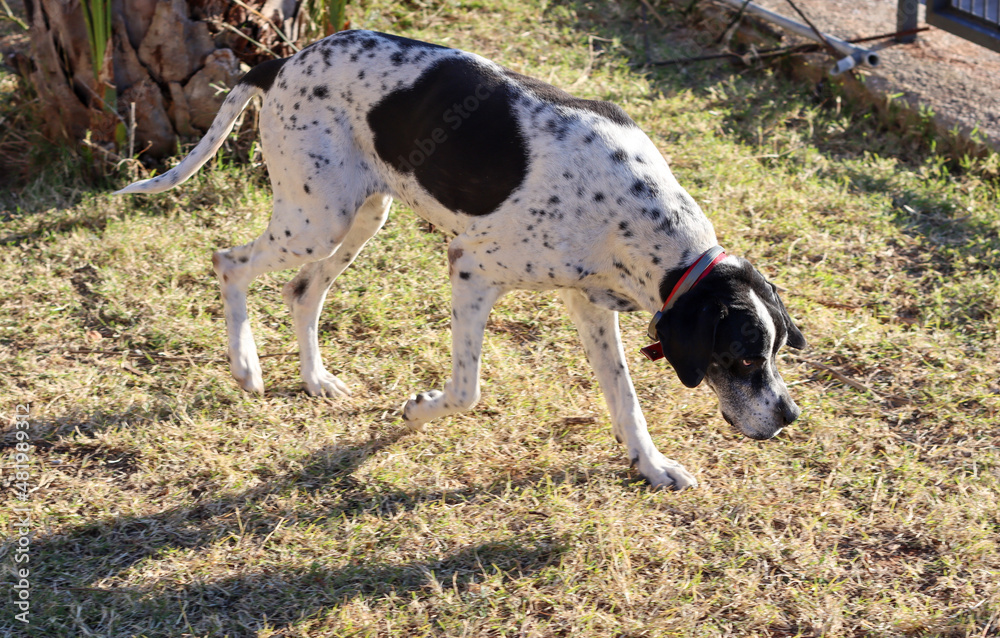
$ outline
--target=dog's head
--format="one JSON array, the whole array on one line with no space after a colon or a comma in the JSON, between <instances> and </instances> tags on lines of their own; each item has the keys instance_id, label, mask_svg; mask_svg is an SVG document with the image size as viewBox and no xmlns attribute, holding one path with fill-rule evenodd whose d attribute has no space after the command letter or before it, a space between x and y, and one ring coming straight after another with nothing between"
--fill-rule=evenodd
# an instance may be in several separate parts
<instances>
[{"instance_id":1,"label":"dog's head","mask_svg":"<svg viewBox=\"0 0 1000 638\"><path fill-rule=\"evenodd\" d=\"M696 387L704 379L718 396L723 418L746 436L759 440L772 438L801 414L776 367L776 353L784 345L800 350L806 346L804 337L789 316L774 287L745 259L729 257L710 272L692 289L680 296L672 307L663 314L656 327L666 357L686 387Z\"/></svg>"}]
</instances>

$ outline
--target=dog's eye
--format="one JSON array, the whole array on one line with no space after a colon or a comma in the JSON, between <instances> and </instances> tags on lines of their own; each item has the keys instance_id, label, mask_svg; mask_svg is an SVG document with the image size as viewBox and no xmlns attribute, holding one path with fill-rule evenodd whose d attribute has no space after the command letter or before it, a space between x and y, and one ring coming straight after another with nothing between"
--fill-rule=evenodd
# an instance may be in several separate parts
<instances>
[{"instance_id":1,"label":"dog's eye","mask_svg":"<svg viewBox=\"0 0 1000 638\"><path fill-rule=\"evenodd\" d=\"M757 366L763 363L764 359L762 358L754 358L752 359L742 359L741 363L744 368L749 368Z\"/></svg>"}]
</instances>

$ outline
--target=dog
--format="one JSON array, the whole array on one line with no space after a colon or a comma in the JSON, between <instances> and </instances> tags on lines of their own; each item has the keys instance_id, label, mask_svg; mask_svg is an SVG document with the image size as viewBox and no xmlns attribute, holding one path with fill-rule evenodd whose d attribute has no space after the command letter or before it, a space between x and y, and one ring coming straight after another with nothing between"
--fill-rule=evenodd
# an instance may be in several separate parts
<instances>
[{"instance_id":1,"label":"dog","mask_svg":"<svg viewBox=\"0 0 1000 638\"><path fill-rule=\"evenodd\" d=\"M399 199L432 224L454 235L447 252L452 293L452 375L442 389L412 395L401 410L404 421L417 430L430 420L471 409L480 397L480 365L484 330L492 306L511 289L557 290L574 321L609 408L615 438L626 446L632 466L655 487L682 489L697 485L695 476L657 450L650 436L628 371L616 313L643 310L653 314L649 335L660 341L643 350L651 358L666 357L685 386L695 387L704 381L717 393L723 418L746 436L761 440L773 437L800 415L774 363L782 345L800 349L807 344L770 283L743 258L727 255L718 247L714 228L692 197L678 184L658 149L617 104L581 99L471 53L376 32L347 30L319 41L288 58L268 61L253 68L231 90L209 130L188 156L165 174L128 185L117 194L162 192L184 182L215 154L252 97L263 96L259 120L261 145L273 189L273 213L266 231L249 244L215 252L211 261L221 284L232 374L245 391L264 392L262 374L248 318L246 296L250 281L267 271L301 268L281 291L293 318L305 388L310 395L349 395L348 387L324 367L318 349L318 317L328 289L386 221L392 199Z\"/></svg>"}]
</instances>

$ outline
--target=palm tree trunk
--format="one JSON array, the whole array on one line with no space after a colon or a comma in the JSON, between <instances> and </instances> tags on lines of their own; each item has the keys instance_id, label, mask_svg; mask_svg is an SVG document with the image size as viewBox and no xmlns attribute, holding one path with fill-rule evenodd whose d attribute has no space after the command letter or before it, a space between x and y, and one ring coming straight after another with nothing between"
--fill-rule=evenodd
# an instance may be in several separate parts
<instances>
[{"instance_id":1,"label":"palm tree trunk","mask_svg":"<svg viewBox=\"0 0 1000 638\"><path fill-rule=\"evenodd\" d=\"M179 136L196 136L208 128L225 95L224 88L232 86L242 74L241 63L250 66L271 57L289 55L294 49L275 31L276 24L293 40L299 28L299 0L160 0L110 0L110 35L95 73L93 39L88 33L88 20L100 19L100 0L26 0L33 67L29 79L40 97L42 133L52 140L78 141L88 136L91 142L109 148L123 145L134 105L135 149L146 157L159 158L174 152Z\"/></svg>"}]
</instances>

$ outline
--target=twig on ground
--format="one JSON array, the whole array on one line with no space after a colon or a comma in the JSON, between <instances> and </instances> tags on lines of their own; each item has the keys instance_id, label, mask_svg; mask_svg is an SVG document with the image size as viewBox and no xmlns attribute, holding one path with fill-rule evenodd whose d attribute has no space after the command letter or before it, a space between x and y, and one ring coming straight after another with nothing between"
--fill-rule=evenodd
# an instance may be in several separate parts
<instances>
[{"instance_id":1,"label":"twig on ground","mask_svg":"<svg viewBox=\"0 0 1000 638\"><path fill-rule=\"evenodd\" d=\"M146 358L165 361L202 362L225 364L229 362L225 359L192 355L188 356L178 356L164 355L135 350L106 350L83 348L54 348L54 349L41 352L45 354L88 354L125 356L142 359ZM276 357L299 356L297 352L261 354L259 359Z\"/></svg>"},{"instance_id":2,"label":"twig on ground","mask_svg":"<svg viewBox=\"0 0 1000 638\"><path fill-rule=\"evenodd\" d=\"M215 21L219 27L229 30L250 42L269 54L274 58L280 58L280 56L270 48L247 35L226 22L220 21Z\"/></svg>"},{"instance_id":3,"label":"twig on ground","mask_svg":"<svg viewBox=\"0 0 1000 638\"><path fill-rule=\"evenodd\" d=\"M829 53L835 57L842 57L841 52L836 49L827 39L825 35L821 32L795 3L793 0L786 0L788 3L817 36Z\"/></svg>"},{"instance_id":4,"label":"twig on ground","mask_svg":"<svg viewBox=\"0 0 1000 638\"><path fill-rule=\"evenodd\" d=\"M915 34L924 31L928 31L931 27L920 27L916 28L899 31L892 33L850 39L846 41L853 44L885 39L894 39L898 37Z\"/></svg>"},{"instance_id":5,"label":"twig on ground","mask_svg":"<svg viewBox=\"0 0 1000 638\"><path fill-rule=\"evenodd\" d=\"M725 52L700 56L676 58L667 60L632 64L633 67L652 66L667 66L692 62L707 61L726 58L733 58L748 64L753 60L762 60L800 53L809 53L818 51L821 46L817 43L803 43L750 52L742 55L731 52ZM921 27L915 29L851 39L846 41L854 44L878 40L883 40L925 31L930 27Z\"/></svg>"},{"instance_id":6,"label":"twig on ground","mask_svg":"<svg viewBox=\"0 0 1000 638\"><path fill-rule=\"evenodd\" d=\"M666 66L678 64L727 58L731 58L748 64L755 59L761 60L781 56L814 51L818 49L818 44L808 43L750 52L742 55L731 52L726 52L693 57L675 58L674 59L637 64L632 66Z\"/></svg>"},{"instance_id":7,"label":"twig on ground","mask_svg":"<svg viewBox=\"0 0 1000 638\"><path fill-rule=\"evenodd\" d=\"M643 39L643 46L646 63L651 62L650 49L651 47L648 30L649 23L648 22L646 5L645 3L640 6L641 12L641 31Z\"/></svg>"},{"instance_id":8,"label":"twig on ground","mask_svg":"<svg viewBox=\"0 0 1000 638\"><path fill-rule=\"evenodd\" d=\"M13 22L26 31L29 30L29 25L14 14L14 13L8 4L6 0L0 0L0 4L4 10L5 15L0 15L0 19L7 20Z\"/></svg>"},{"instance_id":9,"label":"twig on ground","mask_svg":"<svg viewBox=\"0 0 1000 638\"><path fill-rule=\"evenodd\" d=\"M857 305L827 300L791 290L786 289L782 292L786 292L790 295L800 297L825 306L838 309L855 310L871 307L872 304L867 304Z\"/></svg>"},{"instance_id":10,"label":"twig on ground","mask_svg":"<svg viewBox=\"0 0 1000 638\"><path fill-rule=\"evenodd\" d=\"M570 90L574 89L581 85L586 81L593 69L594 63L596 56L593 44L595 39L602 39L592 35L588 35L588 49L589 53L588 57L588 61L579 78L572 83L569 87Z\"/></svg>"},{"instance_id":11,"label":"twig on ground","mask_svg":"<svg viewBox=\"0 0 1000 638\"><path fill-rule=\"evenodd\" d=\"M106 155L110 161L117 164L127 160L121 156L114 152L104 148L88 139L84 138L81 143L86 146L93 149L98 150Z\"/></svg>"},{"instance_id":12,"label":"twig on ground","mask_svg":"<svg viewBox=\"0 0 1000 638\"><path fill-rule=\"evenodd\" d=\"M128 132L129 130L128 141L129 149L128 158L134 158L134 148L136 124L135 112L136 104L134 101L130 103L129 115L130 113L130 118Z\"/></svg>"},{"instance_id":13,"label":"twig on ground","mask_svg":"<svg viewBox=\"0 0 1000 638\"><path fill-rule=\"evenodd\" d=\"M133 177L140 175L144 167L140 161L136 159L135 150L135 133L137 124L135 113L136 103L132 101L129 105L128 146L128 156L121 158L115 165L116 170L123 165L129 165L137 170L133 173ZM140 153L144 152L152 146L151 140Z\"/></svg>"},{"instance_id":14,"label":"twig on ground","mask_svg":"<svg viewBox=\"0 0 1000 638\"><path fill-rule=\"evenodd\" d=\"M81 84L85 90L89 92L103 107L106 112L114 116L124 127L128 125L117 111L117 109L113 108L96 92L89 86L85 84Z\"/></svg>"},{"instance_id":15,"label":"twig on ground","mask_svg":"<svg viewBox=\"0 0 1000 638\"><path fill-rule=\"evenodd\" d=\"M727 26L716 39L714 43L717 46L725 41L727 47L738 24L745 13L746 8L751 0L744 0L744 1L739 10Z\"/></svg>"},{"instance_id":16,"label":"twig on ground","mask_svg":"<svg viewBox=\"0 0 1000 638\"><path fill-rule=\"evenodd\" d=\"M663 28L668 28L668 23L656 10L651 4L648 0L641 0L642 3L659 23Z\"/></svg>"},{"instance_id":17,"label":"twig on ground","mask_svg":"<svg viewBox=\"0 0 1000 638\"><path fill-rule=\"evenodd\" d=\"M858 381L827 365L799 356L792 355L793 359L800 362L827 373L837 380L854 389L864 393L869 393L886 401L894 407L913 403L910 399L897 395L890 395L884 394L876 390L865 384Z\"/></svg>"},{"instance_id":18,"label":"twig on ground","mask_svg":"<svg viewBox=\"0 0 1000 638\"><path fill-rule=\"evenodd\" d=\"M240 0L232 0L238 5L249 11L258 17L274 30L278 37L291 47L293 51L297 52L302 50L288 38L281 29L276 26L259 11L249 6Z\"/></svg>"}]
</instances>

